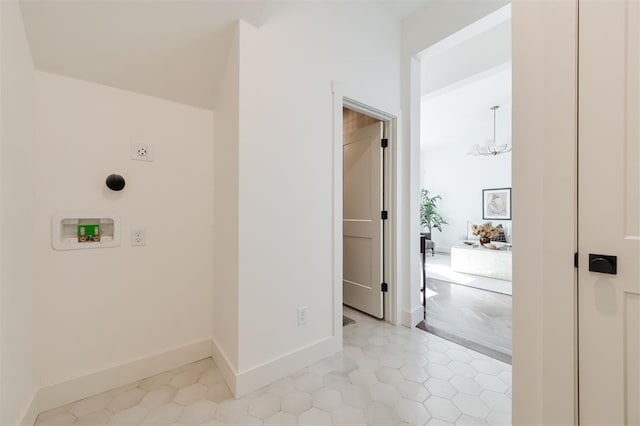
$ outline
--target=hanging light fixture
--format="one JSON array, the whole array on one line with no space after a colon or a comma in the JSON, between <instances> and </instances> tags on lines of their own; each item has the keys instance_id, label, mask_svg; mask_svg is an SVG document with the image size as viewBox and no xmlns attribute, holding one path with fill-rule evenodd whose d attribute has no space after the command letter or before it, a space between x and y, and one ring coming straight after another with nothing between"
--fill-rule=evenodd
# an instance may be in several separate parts
<instances>
[{"instance_id":1,"label":"hanging light fixture","mask_svg":"<svg viewBox=\"0 0 640 426\"><path fill-rule=\"evenodd\" d=\"M499 145L496 144L496 112L499 107L497 105L490 108L493 112L493 138L486 141L485 145L480 145L476 144L472 146L468 154L478 156L478 155L489 156L489 155L496 156L496 155L506 153L511 151L512 147L507 144L503 144Z\"/></svg>"}]
</instances>

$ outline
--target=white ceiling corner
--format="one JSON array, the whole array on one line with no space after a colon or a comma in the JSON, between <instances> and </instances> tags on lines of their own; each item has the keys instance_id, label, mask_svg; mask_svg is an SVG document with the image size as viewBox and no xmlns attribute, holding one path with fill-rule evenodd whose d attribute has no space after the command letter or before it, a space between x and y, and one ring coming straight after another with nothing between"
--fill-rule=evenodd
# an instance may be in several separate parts
<instances>
[{"instance_id":1,"label":"white ceiling corner","mask_svg":"<svg viewBox=\"0 0 640 426\"><path fill-rule=\"evenodd\" d=\"M58 0L20 0L25 27L37 69L149 95L202 108L213 109L233 33L233 23L240 19L258 27L262 18L265 0L209 0L203 1L115 0L72 1Z\"/></svg>"},{"instance_id":2,"label":"white ceiling corner","mask_svg":"<svg viewBox=\"0 0 640 426\"><path fill-rule=\"evenodd\" d=\"M377 0L381 5L394 15L397 19L403 20L433 1L434 0Z\"/></svg>"}]
</instances>

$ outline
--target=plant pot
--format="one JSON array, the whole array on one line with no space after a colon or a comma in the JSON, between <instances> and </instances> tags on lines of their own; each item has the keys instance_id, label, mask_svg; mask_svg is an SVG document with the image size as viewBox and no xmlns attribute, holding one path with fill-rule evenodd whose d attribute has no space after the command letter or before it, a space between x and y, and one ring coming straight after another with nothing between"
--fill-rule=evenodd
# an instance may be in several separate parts
<instances>
[{"instance_id":1,"label":"plant pot","mask_svg":"<svg viewBox=\"0 0 640 426\"><path fill-rule=\"evenodd\" d=\"M490 238L488 237L480 237L480 241L479 239L480 244L484 246L486 244L490 243Z\"/></svg>"}]
</instances>

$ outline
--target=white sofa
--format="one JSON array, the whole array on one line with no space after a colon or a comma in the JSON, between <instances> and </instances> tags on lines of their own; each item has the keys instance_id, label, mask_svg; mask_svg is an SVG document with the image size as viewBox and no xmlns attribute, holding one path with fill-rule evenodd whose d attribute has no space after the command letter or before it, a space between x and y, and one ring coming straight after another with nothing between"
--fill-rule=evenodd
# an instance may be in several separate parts
<instances>
[{"instance_id":1,"label":"white sofa","mask_svg":"<svg viewBox=\"0 0 640 426\"><path fill-rule=\"evenodd\" d=\"M512 250L495 250L486 248L476 243L473 245L466 245L462 244L451 249L451 268L453 271L510 281L512 280Z\"/></svg>"}]
</instances>

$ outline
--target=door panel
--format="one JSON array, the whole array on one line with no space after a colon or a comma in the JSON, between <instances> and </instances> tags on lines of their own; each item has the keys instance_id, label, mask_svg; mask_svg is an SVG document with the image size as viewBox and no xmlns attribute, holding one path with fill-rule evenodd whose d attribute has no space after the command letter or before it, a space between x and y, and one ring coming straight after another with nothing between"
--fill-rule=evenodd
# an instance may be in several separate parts
<instances>
[{"instance_id":1,"label":"door panel","mask_svg":"<svg viewBox=\"0 0 640 426\"><path fill-rule=\"evenodd\" d=\"M579 356L580 422L586 425L640 424L640 351L639 346L640 320L640 183L638 170L640 166L640 122L639 13L638 0L580 0L579 23L579 228ZM617 275L589 272L588 253L618 256Z\"/></svg>"},{"instance_id":2,"label":"door panel","mask_svg":"<svg viewBox=\"0 0 640 426\"><path fill-rule=\"evenodd\" d=\"M626 350L624 363L626 368L626 401L625 408L627 424L634 425L640 425L640 320L640 295L637 294L625 293L625 330Z\"/></svg>"},{"instance_id":3,"label":"door panel","mask_svg":"<svg viewBox=\"0 0 640 426\"><path fill-rule=\"evenodd\" d=\"M383 299L380 287L382 280L382 222L380 216L382 208L382 156L380 142L382 135L382 123L376 123L344 136L343 152L343 192L344 196L343 209L343 299L345 304L379 318L383 318Z\"/></svg>"},{"instance_id":4,"label":"door panel","mask_svg":"<svg viewBox=\"0 0 640 426\"><path fill-rule=\"evenodd\" d=\"M372 256L372 243L371 238L363 237L352 236L345 236L343 251L346 257L349 261L344 263L344 274L345 280L355 284L362 283L372 283L373 279L373 272L368 265L370 265Z\"/></svg>"}]
</instances>

